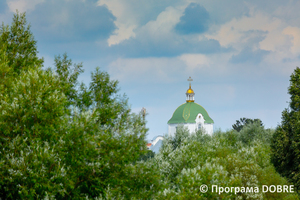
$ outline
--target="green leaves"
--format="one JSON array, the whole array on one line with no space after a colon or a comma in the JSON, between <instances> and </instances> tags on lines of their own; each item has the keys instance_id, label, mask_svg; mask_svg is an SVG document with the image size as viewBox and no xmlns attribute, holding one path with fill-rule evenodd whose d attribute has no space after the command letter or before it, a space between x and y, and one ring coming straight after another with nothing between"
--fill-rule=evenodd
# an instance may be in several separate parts
<instances>
[{"instance_id":1,"label":"green leaves","mask_svg":"<svg viewBox=\"0 0 300 200\"><path fill-rule=\"evenodd\" d=\"M274 135L272 139L271 148L272 146L272 161L277 171L282 175L288 178L292 182L294 183L296 187L300 188L300 153L299 149L300 145L300 86L300 68L297 67L294 72L291 76L290 81L290 86L288 91L291 96L291 101L289 107L289 109L285 109L282 113L282 120L281 125L278 126Z\"/></svg>"},{"instance_id":2,"label":"green leaves","mask_svg":"<svg viewBox=\"0 0 300 200\"><path fill-rule=\"evenodd\" d=\"M160 190L155 198L160 199L251 199L282 199L284 198L297 199L297 195L291 194L254 192L250 193L233 192L223 193L212 192L212 185L216 185L220 187L256 187L261 188L262 185L283 185L289 183L277 173L270 161L270 149L268 141L273 133L261 128L260 124L253 124L249 124L239 132L233 130L225 132L217 132L210 136L203 134L185 134L186 130L179 128L177 133L180 140L175 137L165 139L161 150L153 159L148 161L156 163L164 181L163 190ZM207 185L209 189L207 193L202 193L199 188L203 184ZM251 140L245 139L251 137ZM173 147L176 143L176 148Z\"/></svg>"},{"instance_id":3,"label":"green leaves","mask_svg":"<svg viewBox=\"0 0 300 200\"><path fill-rule=\"evenodd\" d=\"M140 115L131 114L126 104L119 104L121 110L127 111L124 115L107 102L103 108L112 108L115 124L111 126L99 123L99 118L106 115L98 115L101 110L96 107L85 111L81 111L75 107L69 107L69 102L64 93L65 85L50 71L44 71L40 69L31 69L21 72L19 76L10 79L11 83L6 93L0 93L0 140L1 144L0 155L0 196L6 194L11 195L4 197L13 199L24 198L42 198L47 195L53 196L59 199L64 197L73 198L87 196L93 198L97 197L104 193L109 185L126 196L130 196L134 194L124 192L127 187L134 189L134 184L129 179L140 181L140 188L146 187L140 175L132 176L138 169L149 173L153 169L141 164L136 164L133 168L131 165L137 161L146 151L146 143L145 138L146 134L145 123ZM127 186L128 182L132 183L132 187ZM153 184L149 181L147 188ZM146 193L150 192L142 189Z\"/></svg>"},{"instance_id":4,"label":"green leaves","mask_svg":"<svg viewBox=\"0 0 300 200\"><path fill-rule=\"evenodd\" d=\"M59 91L59 87L60 83L51 73L40 70L41 69L35 70L31 69L26 72L23 71L19 76L11 80L12 82L12 87L8 88L9 92L0 94L0 135L4 137L14 137L17 135L23 135L27 137L36 137L40 130L42 130L46 133L54 128L61 121L61 117L65 115L66 110L65 109L66 99L64 94ZM52 136L44 134L41 136L44 140Z\"/></svg>"},{"instance_id":5,"label":"green leaves","mask_svg":"<svg viewBox=\"0 0 300 200\"><path fill-rule=\"evenodd\" d=\"M82 68L83 68L82 63L73 65L73 64L70 58L69 60L66 53L65 53L62 58L60 55L55 57L54 62L55 60L55 70L57 78L61 81L60 89L62 90L62 91L66 96L69 102L69 106L71 105L75 105L75 107L78 100L78 96L76 87L78 86L78 75L84 71Z\"/></svg>"},{"instance_id":6,"label":"green leaves","mask_svg":"<svg viewBox=\"0 0 300 200\"><path fill-rule=\"evenodd\" d=\"M290 88L289 86L288 91L291 96L291 100L290 105L291 111L300 112L300 69L298 66L294 71L290 78Z\"/></svg>"},{"instance_id":7,"label":"green leaves","mask_svg":"<svg viewBox=\"0 0 300 200\"><path fill-rule=\"evenodd\" d=\"M5 26L3 23L0 29L0 46L2 49L5 45L7 59L8 61L8 66L13 69L14 73L19 73L23 70L27 70L29 66L30 67L41 67L43 63L43 59L37 58L38 50L37 52L36 42L30 30L30 25L27 25L25 14L26 13L20 14L18 12L14 16L11 26Z\"/></svg>"},{"instance_id":8,"label":"green leaves","mask_svg":"<svg viewBox=\"0 0 300 200\"><path fill-rule=\"evenodd\" d=\"M105 192L128 198L150 195L152 186L159 184L159 179L146 177L153 172L153 166L138 161L146 152L146 133L145 122L141 115L132 114L128 105L126 96L117 94L118 90L118 81L112 81L107 73L102 71L98 68L92 74L92 81L88 87L78 81L79 74L83 72L83 64L73 64L66 54L55 57L54 71L41 69L42 59L37 58L36 44L30 31L30 27L26 25L25 14L16 13L11 27L2 25L0 32L0 147L0 197L6 199L41 199L45 198L62 199L96 198L102 196L107 196Z\"/></svg>"},{"instance_id":9,"label":"green leaves","mask_svg":"<svg viewBox=\"0 0 300 200\"><path fill-rule=\"evenodd\" d=\"M237 131L238 131L238 132L242 130L244 126L249 125L255 123L261 124L260 125L262 128L263 126L263 124L261 120L259 119L254 119L244 118L240 118L240 120L236 120L236 123L232 125L232 128Z\"/></svg>"}]
</instances>

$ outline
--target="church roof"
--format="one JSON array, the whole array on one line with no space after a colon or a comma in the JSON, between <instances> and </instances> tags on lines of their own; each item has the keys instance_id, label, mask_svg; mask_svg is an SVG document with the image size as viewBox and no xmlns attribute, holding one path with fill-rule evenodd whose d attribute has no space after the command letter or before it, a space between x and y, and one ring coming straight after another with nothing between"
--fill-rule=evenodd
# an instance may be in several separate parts
<instances>
[{"instance_id":1,"label":"church roof","mask_svg":"<svg viewBox=\"0 0 300 200\"><path fill-rule=\"evenodd\" d=\"M214 122L209 116L206 110L200 105L196 103L192 102L188 102L181 105L177 108L173 114L172 118L168 121L168 124L172 124L191 123L195 123L195 120L198 114L201 113L204 118L204 123L214 123Z\"/></svg>"},{"instance_id":2,"label":"church roof","mask_svg":"<svg viewBox=\"0 0 300 200\"><path fill-rule=\"evenodd\" d=\"M191 86L190 86L186 93L189 94L194 94L194 92L191 88Z\"/></svg>"}]
</instances>

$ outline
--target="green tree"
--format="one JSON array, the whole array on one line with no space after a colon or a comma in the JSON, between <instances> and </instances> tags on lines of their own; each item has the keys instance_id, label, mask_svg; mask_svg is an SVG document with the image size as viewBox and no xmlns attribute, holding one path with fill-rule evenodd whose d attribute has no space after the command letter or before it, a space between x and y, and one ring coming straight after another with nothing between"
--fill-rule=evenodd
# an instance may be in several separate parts
<instances>
[{"instance_id":1,"label":"green tree","mask_svg":"<svg viewBox=\"0 0 300 200\"><path fill-rule=\"evenodd\" d=\"M28 68L30 66L41 67L43 63L43 58L38 58L37 55L38 54L36 42L34 39L33 35L30 30L30 25L27 24L25 13L20 14L18 11L14 16L11 26L6 26L3 22L0 28L0 47L5 50L7 57L8 66L13 69L14 72L19 73L23 70Z\"/></svg>"},{"instance_id":2,"label":"green tree","mask_svg":"<svg viewBox=\"0 0 300 200\"><path fill-rule=\"evenodd\" d=\"M97 110L99 114L97 122L103 125L111 126L112 127L117 125L118 129L123 129L122 126L126 124L127 118L130 112L130 108L128 106L128 100L125 95L122 96L117 94L119 90L118 85L118 80L110 80L110 75L106 72L100 71L100 68L97 67L95 71L91 75L91 82L89 86L88 94L90 94L90 102L94 102L91 104L91 108Z\"/></svg>"},{"instance_id":3,"label":"green tree","mask_svg":"<svg viewBox=\"0 0 300 200\"><path fill-rule=\"evenodd\" d=\"M179 127L177 134L179 133L180 140L174 140L175 137L165 139L161 151L152 159L147 162L154 162L158 167L158 169L161 173L162 188L156 195L154 199L275 199L299 199L298 195L294 193L270 193L272 192L263 193L261 190L262 185L289 185L286 179L280 176L270 161L270 145L257 136L264 135L265 130L259 126L259 124L247 124L247 131L237 132L233 130L225 132L218 131L211 136L199 133L182 133L188 130ZM260 192L212 192L212 185L216 185L220 187L249 187L258 188ZM253 141L244 142L240 134L251 135L255 136ZM208 191L204 193L199 190L202 185L208 185ZM250 131L257 132L249 134ZM174 150L174 144L176 144L176 148ZM173 141L181 141L175 143Z\"/></svg>"},{"instance_id":4,"label":"green tree","mask_svg":"<svg viewBox=\"0 0 300 200\"><path fill-rule=\"evenodd\" d=\"M56 56L55 57L54 62L55 72L57 77L61 82L61 88L63 92L66 96L68 100L70 105L76 106L78 101L78 95L77 88L79 84L78 81L78 76L82 73L84 72L82 63L77 64L73 64L71 59L68 59L66 52L62 57L60 55Z\"/></svg>"},{"instance_id":5,"label":"green tree","mask_svg":"<svg viewBox=\"0 0 300 200\"><path fill-rule=\"evenodd\" d=\"M128 105L126 96L118 95L118 82L110 79L109 75L98 68L92 74L92 80L89 87L78 83L78 76L82 71L82 64L75 64L65 55L56 57L54 71L44 70L40 67L42 60L36 57L36 43L31 36L28 48L15 54L10 50L16 47L9 47L10 42L6 42L5 36L13 35L14 30L3 26L1 34L0 63L0 97L0 197L4 199L72 199L106 197L110 195L123 197L127 199L136 198L146 199L150 197L160 184L154 164L139 162L140 157L147 153L145 139L147 131L145 127L145 120L139 115L132 113ZM12 27L26 22L25 15L16 13ZM29 27L25 29L20 28L16 37L30 33ZM22 48L26 48L25 44Z\"/></svg>"},{"instance_id":6,"label":"green tree","mask_svg":"<svg viewBox=\"0 0 300 200\"><path fill-rule=\"evenodd\" d=\"M22 71L19 76L11 79L12 83L10 88L4 93L0 92L0 169L0 196L5 199L38 198L45 196L45 192L49 190L57 191L63 188L56 183L65 183L57 180L64 180L63 173L64 163L59 149L63 145L58 141L63 141L63 134L64 129L63 124L68 124L68 118L65 117L66 110L65 106L67 102L64 94L59 91L59 80L55 79L52 74L41 70L28 69L27 72ZM50 181L53 176L58 177Z\"/></svg>"},{"instance_id":7,"label":"green tree","mask_svg":"<svg viewBox=\"0 0 300 200\"><path fill-rule=\"evenodd\" d=\"M242 130L244 126L249 124L258 123L263 127L263 124L261 120L259 119L242 118L239 119L241 120L236 120L236 123L232 125L232 128L237 131L238 131L238 132Z\"/></svg>"},{"instance_id":8,"label":"green tree","mask_svg":"<svg viewBox=\"0 0 300 200\"><path fill-rule=\"evenodd\" d=\"M272 149L272 161L277 171L282 175L288 178L292 182L293 182L298 189L300 188L300 119L300 69L298 66L292 74L290 78L290 85L287 92L291 95L290 99L289 108L285 109L282 113L282 120L281 125L278 126L273 136L271 145Z\"/></svg>"},{"instance_id":9,"label":"green tree","mask_svg":"<svg viewBox=\"0 0 300 200\"><path fill-rule=\"evenodd\" d=\"M122 96L118 94L119 89L117 80L111 80L109 74L106 72L102 71L97 67L95 71L91 73L91 82L88 87L84 84L78 82L78 76L84 71L82 63L76 64L72 63L72 60L68 58L66 52L62 57L59 55L55 57L55 63L54 70L57 77L61 82L62 85L61 88L63 92L66 96L69 102L68 106L72 106L77 108L81 111L84 111L96 109L99 115L97 121L102 125L116 126L115 120L118 118L121 119L119 123L124 124L127 117L130 112L130 108L128 106L128 100L125 95Z\"/></svg>"}]
</instances>

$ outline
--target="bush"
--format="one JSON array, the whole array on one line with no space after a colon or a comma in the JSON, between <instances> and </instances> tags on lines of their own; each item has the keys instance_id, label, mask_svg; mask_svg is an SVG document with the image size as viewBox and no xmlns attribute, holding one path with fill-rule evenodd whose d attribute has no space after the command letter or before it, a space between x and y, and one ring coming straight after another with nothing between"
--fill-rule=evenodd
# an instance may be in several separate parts
<instances>
[{"instance_id":1,"label":"bush","mask_svg":"<svg viewBox=\"0 0 300 200\"><path fill-rule=\"evenodd\" d=\"M297 194L287 193L262 193L261 185L288 185L289 183L277 173L270 161L270 147L268 141L272 135L272 131L263 129L259 124L249 124L242 129L239 133L234 130L224 132L219 131L210 136L203 134L187 134L180 133L181 143L174 149L173 143L177 140L168 139L164 141L163 147L159 153L151 161L155 162L160 170L164 183L165 189L160 191L155 198L160 199L230 199L298 199ZM246 193L239 192L235 194L231 192L227 193L222 193L212 192L212 185L216 185L220 187L250 187L259 189L259 193L251 192ZM202 193L199 188L204 184L208 186L208 192ZM178 131L187 131L185 129Z\"/></svg>"}]
</instances>

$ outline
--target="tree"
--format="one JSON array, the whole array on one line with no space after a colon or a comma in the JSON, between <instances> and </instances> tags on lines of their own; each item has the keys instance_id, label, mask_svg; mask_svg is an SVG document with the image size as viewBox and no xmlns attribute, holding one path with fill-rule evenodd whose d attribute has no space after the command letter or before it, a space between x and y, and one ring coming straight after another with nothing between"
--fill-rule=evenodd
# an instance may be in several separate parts
<instances>
[{"instance_id":1,"label":"tree","mask_svg":"<svg viewBox=\"0 0 300 200\"><path fill-rule=\"evenodd\" d=\"M266 192L261 192L262 185L289 185L290 183L277 172L270 161L270 150L269 143L267 143L259 137L255 137L255 140L246 144L239 135L243 134L256 136L263 135L266 130L260 128L251 128L251 126L257 126L257 124L250 124L245 127L249 130L238 132L232 130L225 132L217 131L212 136L200 133L184 134L186 130L181 128L175 133L175 137L164 139L162 148L159 153L155 155L154 159L146 160L156 164L161 174L161 178L163 186L154 199L299 199L298 195L294 193ZM212 185L223 186L224 185L229 188L236 187L242 188L247 187L258 188L259 192L226 192L224 191L219 193L213 189ZM200 188L205 184L208 188L207 192L201 192ZM261 133L248 134L249 131L261 131ZM179 132L180 140L173 140ZM176 143L176 148L173 147Z\"/></svg>"},{"instance_id":2,"label":"tree","mask_svg":"<svg viewBox=\"0 0 300 200\"><path fill-rule=\"evenodd\" d=\"M60 55L56 56L55 57L54 62L55 68L55 72L58 79L61 80L61 88L66 96L69 102L69 105L73 105L76 106L78 101L77 86L79 85L78 80L78 76L82 73L84 72L82 63L77 64L73 64L71 59L68 59L67 54L66 52L62 57Z\"/></svg>"},{"instance_id":3,"label":"tree","mask_svg":"<svg viewBox=\"0 0 300 200\"><path fill-rule=\"evenodd\" d=\"M33 35L30 30L30 25L27 24L25 13L21 14L18 12L14 16L11 26L5 26L3 22L0 28L0 47L5 50L7 57L8 66L13 69L14 72L19 73L23 70L28 68L30 66L41 67L43 63L43 58L38 58L37 55L38 53L36 43L37 43L34 39Z\"/></svg>"},{"instance_id":4,"label":"tree","mask_svg":"<svg viewBox=\"0 0 300 200\"><path fill-rule=\"evenodd\" d=\"M272 150L271 159L277 171L282 175L288 178L296 187L300 188L300 119L300 69L298 66L294 71L290 77L290 85L287 92L291 95L290 100L289 107L285 109L282 113L282 120L281 125L278 126L274 134L271 142L271 146Z\"/></svg>"},{"instance_id":5,"label":"tree","mask_svg":"<svg viewBox=\"0 0 300 200\"><path fill-rule=\"evenodd\" d=\"M125 120L130 112L130 109L127 104L127 99L125 95L121 96L122 95L117 94L119 90L117 80L111 80L109 75L107 72L101 71L99 67L91 74L91 82L88 88L84 83L79 84L78 80L78 76L84 71L82 63L76 64L72 63L71 59L68 58L66 52L62 57L59 55L55 57L55 63L54 70L57 78L61 80L61 88L63 92L66 96L69 102L68 106L72 106L77 108L81 111L86 111L96 109L98 113L98 122L103 125L116 126L115 119L119 118L121 119L119 123L125 123L124 119Z\"/></svg>"},{"instance_id":6,"label":"tree","mask_svg":"<svg viewBox=\"0 0 300 200\"><path fill-rule=\"evenodd\" d=\"M63 93L59 91L59 80L55 79L52 74L41 70L28 69L27 72L23 71L17 77L10 79L12 87L4 92L0 91L0 168L0 196L6 199L37 198L45 196L45 192L48 192L44 188L55 191L62 189L57 183L65 183L58 180L64 180L64 166L63 155L59 150L63 145L59 141L64 141L64 137L63 133L66 129L63 125L68 123L68 118L65 116L66 110L65 106L67 102ZM57 177L52 182L45 179L51 180L53 176Z\"/></svg>"},{"instance_id":7,"label":"tree","mask_svg":"<svg viewBox=\"0 0 300 200\"><path fill-rule=\"evenodd\" d=\"M263 124L261 120L259 119L242 118L239 119L241 120L236 120L236 123L232 125L232 128L237 131L238 131L238 132L242 130L244 126L248 124L259 123L261 127L262 125L263 127Z\"/></svg>"},{"instance_id":8,"label":"tree","mask_svg":"<svg viewBox=\"0 0 300 200\"><path fill-rule=\"evenodd\" d=\"M92 74L92 80L88 88L83 83L78 87L78 76L82 71L82 64L75 64L65 55L55 57L55 71L41 69L42 59L36 57L36 43L30 35L29 27L22 28L26 21L25 14L16 13L12 27L20 28L10 28L2 26L0 56L0 90L0 197L4 199L71 199L104 197L110 194L128 199L135 198L149 198L160 183L153 175L157 174L154 167L138 161L142 155L146 154L146 134L145 121L142 116L132 113L128 105L126 96L118 95L118 82L110 79L109 75L98 68ZM10 38L15 38L17 42L11 45L14 39L9 42ZM24 38L30 38L25 46ZM19 52L18 45L23 50ZM17 40L21 35L23 39Z\"/></svg>"}]
</instances>

